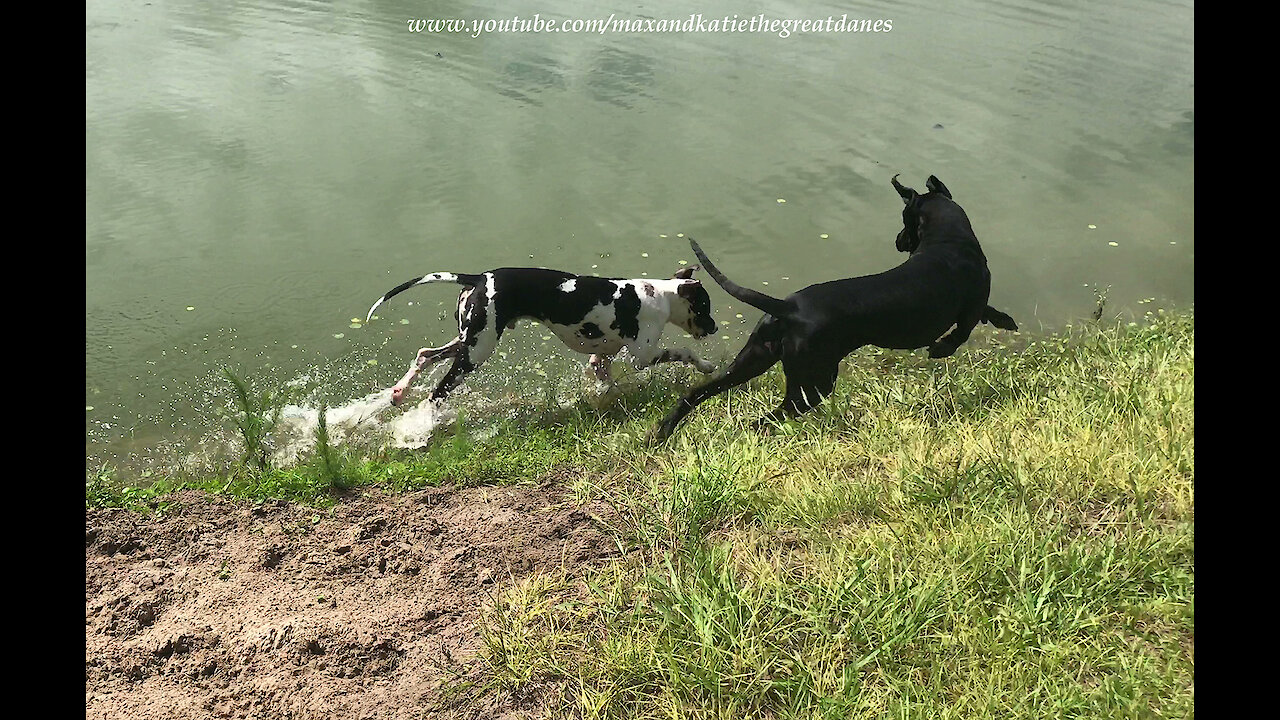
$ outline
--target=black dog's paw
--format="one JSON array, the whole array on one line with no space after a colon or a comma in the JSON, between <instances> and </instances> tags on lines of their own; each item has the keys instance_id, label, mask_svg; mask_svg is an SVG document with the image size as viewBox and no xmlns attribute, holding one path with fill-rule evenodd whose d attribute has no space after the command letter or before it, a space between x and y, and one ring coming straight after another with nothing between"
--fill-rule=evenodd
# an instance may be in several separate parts
<instances>
[{"instance_id":1,"label":"black dog's paw","mask_svg":"<svg viewBox=\"0 0 1280 720\"><path fill-rule=\"evenodd\" d=\"M791 416L779 410L776 410L758 418L750 424L750 428L755 433L764 436L768 436L784 430L786 421Z\"/></svg>"},{"instance_id":2,"label":"black dog's paw","mask_svg":"<svg viewBox=\"0 0 1280 720\"><path fill-rule=\"evenodd\" d=\"M929 347L928 356L933 359L938 359L950 356L956 351L957 347L949 343L937 342Z\"/></svg>"},{"instance_id":3,"label":"black dog's paw","mask_svg":"<svg viewBox=\"0 0 1280 720\"><path fill-rule=\"evenodd\" d=\"M646 438L646 443L651 446L656 446L664 444L674 431L674 424L664 420L663 422L651 429Z\"/></svg>"},{"instance_id":4,"label":"black dog's paw","mask_svg":"<svg viewBox=\"0 0 1280 720\"><path fill-rule=\"evenodd\" d=\"M1011 331L1017 331L1018 327L1012 318L1006 315L1002 315L1001 317L994 319L991 324L1000 329Z\"/></svg>"}]
</instances>

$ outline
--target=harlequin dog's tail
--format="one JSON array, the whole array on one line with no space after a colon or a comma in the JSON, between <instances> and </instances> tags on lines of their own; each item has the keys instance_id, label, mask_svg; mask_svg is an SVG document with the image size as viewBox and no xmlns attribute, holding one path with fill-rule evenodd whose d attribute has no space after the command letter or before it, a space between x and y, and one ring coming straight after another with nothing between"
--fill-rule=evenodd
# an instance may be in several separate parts
<instances>
[{"instance_id":1,"label":"harlequin dog's tail","mask_svg":"<svg viewBox=\"0 0 1280 720\"><path fill-rule=\"evenodd\" d=\"M374 311L384 302L394 296L416 285L438 282L449 282L473 287L484 283L485 275L469 274L460 274L445 272L438 272L422 276L405 282L386 293L372 305L366 317L366 323L370 319Z\"/></svg>"}]
</instances>

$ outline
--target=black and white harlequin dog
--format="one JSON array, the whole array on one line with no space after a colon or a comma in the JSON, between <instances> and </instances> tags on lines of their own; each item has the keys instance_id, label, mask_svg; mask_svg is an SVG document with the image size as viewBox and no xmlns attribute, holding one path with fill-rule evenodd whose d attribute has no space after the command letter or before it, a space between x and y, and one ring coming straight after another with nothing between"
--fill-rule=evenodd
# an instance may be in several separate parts
<instances>
[{"instance_id":1,"label":"black and white harlequin dog","mask_svg":"<svg viewBox=\"0 0 1280 720\"><path fill-rule=\"evenodd\" d=\"M420 349L409 371L392 389L392 403L399 406L408 387L422 370L437 362L452 358L452 365L429 397L434 401L443 398L492 355L504 330L513 328L517 320L527 317L542 322L573 351L590 355L590 365L599 381L610 382L610 362L625 346L636 369L664 362L679 361L689 363L705 374L716 368L687 349L659 349L659 338L667 322L681 328L697 339L716 332L709 295L699 281L692 279L694 265L665 280L599 278L543 268L501 268L479 274L433 273L404 282L384 295L368 310L367 322L382 303L412 286L443 281L464 285L457 304L458 337L441 347Z\"/></svg>"}]
</instances>

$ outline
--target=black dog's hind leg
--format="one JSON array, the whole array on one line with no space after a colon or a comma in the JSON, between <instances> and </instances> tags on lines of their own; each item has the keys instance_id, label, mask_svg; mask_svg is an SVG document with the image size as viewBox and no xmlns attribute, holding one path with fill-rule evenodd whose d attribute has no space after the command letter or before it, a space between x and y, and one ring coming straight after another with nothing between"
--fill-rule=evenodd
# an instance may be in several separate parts
<instances>
[{"instance_id":1,"label":"black dog's hind leg","mask_svg":"<svg viewBox=\"0 0 1280 720\"><path fill-rule=\"evenodd\" d=\"M652 436L655 442L663 442L672 434L679 423L687 415L699 404L716 395L762 374L778 362L780 353L765 343L757 340L753 335L721 377L715 379L693 390L685 397L680 400L676 407L655 430Z\"/></svg>"},{"instance_id":2,"label":"black dog's hind leg","mask_svg":"<svg viewBox=\"0 0 1280 720\"><path fill-rule=\"evenodd\" d=\"M805 367L796 367L796 363L783 362L786 379L786 393L783 401L778 408L756 421L755 426L758 431L771 423L780 422L788 418L797 416L814 408L832 393L838 374L840 358L813 363L813 358L806 358Z\"/></svg>"}]
</instances>

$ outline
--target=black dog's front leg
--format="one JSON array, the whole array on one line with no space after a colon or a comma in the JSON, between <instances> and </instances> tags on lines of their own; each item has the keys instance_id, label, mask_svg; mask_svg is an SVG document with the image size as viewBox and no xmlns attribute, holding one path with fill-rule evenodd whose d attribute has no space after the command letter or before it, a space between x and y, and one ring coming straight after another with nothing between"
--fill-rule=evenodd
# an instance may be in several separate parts
<instances>
[{"instance_id":1,"label":"black dog's front leg","mask_svg":"<svg viewBox=\"0 0 1280 720\"><path fill-rule=\"evenodd\" d=\"M998 328L1013 331L1017 330L1016 322L1008 315L989 306L985 306L979 316L978 320L969 325L964 319L948 333L931 345L929 349L929 356L934 359L950 356L965 342L978 322L988 323Z\"/></svg>"},{"instance_id":2,"label":"black dog's front leg","mask_svg":"<svg viewBox=\"0 0 1280 720\"><path fill-rule=\"evenodd\" d=\"M961 317L956 326L949 332L929 346L929 357L935 359L951 356L970 336L972 331L984 315L984 309L975 313L969 314Z\"/></svg>"},{"instance_id":3,"label":"black dog's front leg","mask_svg":"<svg viewBox=\"0 0 1280 720\"><path fill-rule=\"evenodd\" d=\"M1016 323L1012 317L987 305L982 314L981 322L990 324L998 328L1015 332L1018 328Z\"/></svg>"}]
</instances>

